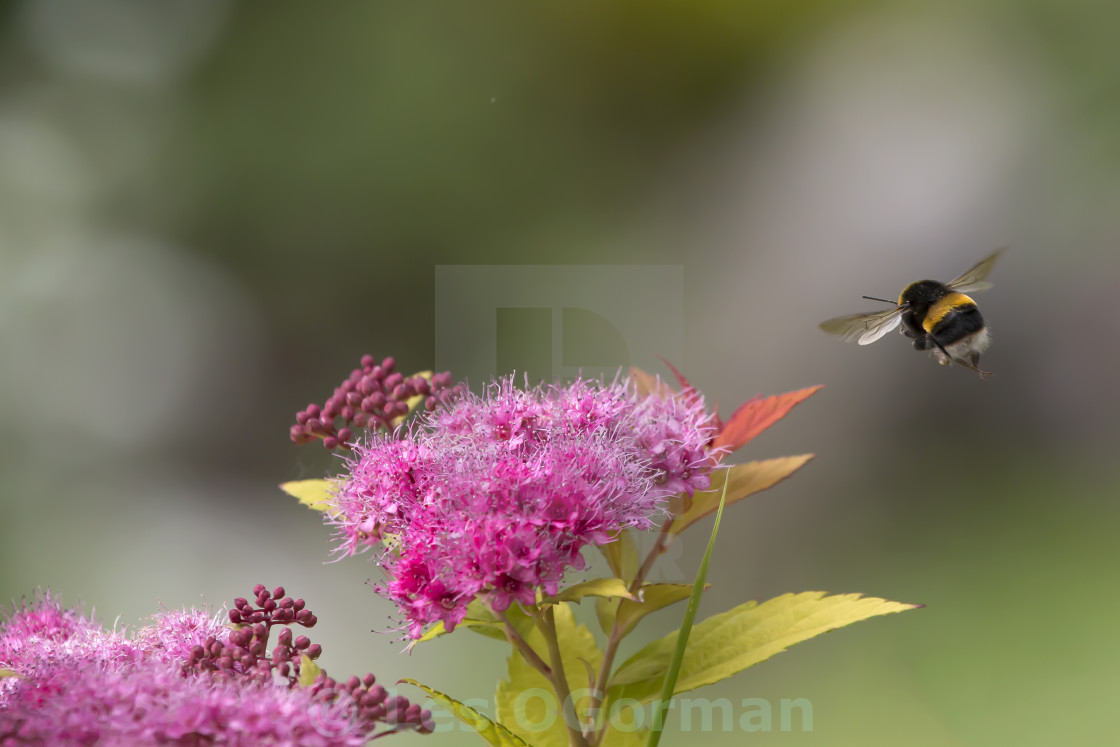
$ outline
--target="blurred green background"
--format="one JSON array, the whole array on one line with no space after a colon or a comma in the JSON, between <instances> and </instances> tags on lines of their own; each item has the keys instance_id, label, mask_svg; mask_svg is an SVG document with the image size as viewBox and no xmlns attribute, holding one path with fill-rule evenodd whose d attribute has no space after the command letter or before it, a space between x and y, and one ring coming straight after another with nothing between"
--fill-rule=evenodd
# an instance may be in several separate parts
<instances>
[{"instance_id":1,"label":"blurred green background","mask_svg":"<svg viewBox=\"0 0 1120 747\"><path fill-rule=\"evenodd\" d=\"M487 698L503 669L501 645L463 633L403 654L389 629L394 610L364 584L378 572L364 559L328 564L329 532L274 485L339 469L322 448L291 446L286 430L298 408L324 398L365 352L395 355L405 370L480 365L437 349L437 265L609 265L614 307L679 308L659 350L567 311L564 342L531 310L503 312L493 365L548 376L547 363L593 367L631 362L668 374L653 356L665 351L724 412L749 396L823 383L828 387L748 448L745 459L815 451L805 472L726 515L701 615L792 590L856 591L929 606L815 639L697 696L812 700L813 731L704 734L707 745L1100 745L1120 743L1117 572L1120 323L1113 299L1120 273L1120 58L1114 45L1120 7L1087 0L905 2L802 0L668 2L446 3L24 0L0 9L0 600L48 587L131 627L162 605L221 604L260 583L285 585L318 613L324 665L335 675L374 670L384 682L410 675L461 698ZM815 329L822 318L876 307L859 295L891 295L920 277L948 280L1000 245L1013 247L994 270L995 289L978 299L993 330L989 380L938 366L894 335L867 349L835 343ZM705 525L668 562L664 578L691 578L703 549ZM648 265L676 267L680 287L663 298L640 284ZM672 629L672 612L650 619L644 639ZM423 743L471 743L461 732ZM672 732L665 744L690 744L698 737Z\"/></svg>"}]
</instances>

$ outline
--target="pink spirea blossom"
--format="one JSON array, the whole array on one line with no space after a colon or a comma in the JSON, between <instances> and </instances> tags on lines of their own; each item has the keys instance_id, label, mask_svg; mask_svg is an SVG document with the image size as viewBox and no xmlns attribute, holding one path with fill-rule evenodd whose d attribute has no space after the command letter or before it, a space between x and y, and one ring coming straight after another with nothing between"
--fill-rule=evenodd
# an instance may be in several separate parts
<instances>
[{"instance_id":1,"label":"pink spirea blossom","mask_svg":"<svg viewBox=\"0 0 1120 747\"><path fill-rule=\"evenodd\" d=\"M75 610L65 610L46 594L32 604L22 604L0 628L0 745L282 745L324 747L365 744L372 734L351 697L333 697L337 684L321 675L324 684L333 690L329 698L320 686L299 687L282 678L222 675L192 667L192 653L209 646L214 651L228 644L234 632L213 615L196 610L161 612L152 625L131 636L105 630Z\"/></svg>"},{"instance_id":2,"label":"pink spirea blossom","mask_svg":"<svg viewBox=\"0 0 1120 747\"><path fill-rule=\"evenodd\" d=\"M420 637L425 626L440 620L450 630L463 619L469 602L481 594L499 612L515 602L533 604L538 589L555 595L568 567L583 569L582 547L610 543L623 528L650 528L669 496L710 487L710 443L717 428L699 396L639 395L627 380L606 385L582 380L563 386L517 388L509 378L494 382L482 397L468 394L396 435L379 435L357 445L336 499L338 511L330 520L336 527L340 553L352 554L384 543L378 559L390 580L377 589L399 605L412 638Z\"/></svg>"}]
</instances>

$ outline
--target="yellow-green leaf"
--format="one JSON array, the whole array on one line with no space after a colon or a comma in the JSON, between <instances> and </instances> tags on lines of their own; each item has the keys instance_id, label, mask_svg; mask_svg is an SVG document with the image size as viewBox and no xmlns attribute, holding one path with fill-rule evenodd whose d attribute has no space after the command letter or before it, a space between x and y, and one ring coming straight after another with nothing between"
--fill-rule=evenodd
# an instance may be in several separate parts
<instances>
[{"instance_id":1,"label":"yellow-green leaf","mask_svg":"<svg viewBox=\"0 0 1120 747\"><path fill-rule=\"evenodd\" d=\"M467 629L493 639L505 640L506 636L502 622L495 620L484 620L472 619L468 617L463 619L454 630ZM442 636L455 631L448 631L442 622L438 622L419 638L412 641L408 644L408 650L419 644Z\"/></svg>"},{"instance_id":2,"label":"yellow-green leaf","mask_svg":"<svg viewBox=\"0 0 1120 747\"><path fill-rule=\"evenodd\" d=\"M504 622L495 616L483 598L479 597L469 603L464 620L455 629L464 628L496 640L507 640ZM515 629L523 635L534 626L528 614L517 605L513 605L503 613L505 617ZM448 633L443 623L439 622L408 645L409 650L417 644L429 641Z\"/></svg>"},{"instance_id":3,"label":"yellow-green leaf","mask_svg":"<svg viewBox=\"0 0 1120 747\"><path fill-rule=\"evenodd\" d=\"M412 685L424 691L434 700L454 715L458 720L472 728L485 740L495 747L533 747L500 723L492 721L484 715L460 702L428 686L422 684L415 680L406 678L398 682Z\"/></svg>"},{"instance_id":4,"label":"yellow-green leaf","mask_svg":"<svg viewBox=\"0 0 1120 747\"><path fill-rule=\"evenodd\" d=\"M636 599L629 591L625 582L618 578L600 578L580 583L563 590L557 595L543 599L542 604L555 604L559 602L578 602L585 597Z\"/></svg>"},{"instance_id":5,"label":"yellow-green leaf","mask_svg":"<svg viewBox=\"0 0 1120 747\"><path fill-rule=\"evenodd\" d=\"M812 458L810 454L759 461L754 461L724 469L713 470L711 477L711 486L709 490L695 493L689 508L674 519L670 529L673 534L678 534L718 508L725 481L727 483L726 506L773 486L800 468Z\"/></svg>"},{"instance_id":6,"label":"yellow-green leaf","mask_svg":"<svg viewBox=\"0 0 1120 747\"><path fill-rule=\"evenodd\" d=\"M827 592L804 592L783 595L760 604L750 601L708 619L693 627L673 694L691 690L725 679L778 653L793 645L832 630L872 617L916 608L920 606L853 594L827 596ZM647 702L657 696L660 683L672 656L677 637L675 632L646 646L617 669L610 681L611 700L628 697Z\"/></svg>"},{"instance_id":7,"label":"yellow-green leaf","mask_svg":"<svg viewBox=\"0 0 1120 747\"><path fill-rule=\"evenodd\" d=\"M628 584L633 581L641 565L641 561L635 541L631 532L627 530L622 530L613 542L598 546L614 575Z\"/></svg>"},{"instance_id":8,"label":"yellow-green leaf","mask_svg":"<svg viewBox=\"0 0 1120 747\"><path fill-rule=\"evenodd\" d=\"M528 663L517 651L509 655L509 679L500 681L496 693L497 713L499 720L524 739L536 747L568 747L568 736L550 681ZM566 676L577 710L588 707L588 699L580 696L590 689L587 674L587 666L596 671L601 665L603 656L589 628L577 623L570 603L561 603L553 607L558 640ZM523 634L529 645L547 661L547 646L543 636L536 627Z\"/></svg>"},{"instance_id":9,"label":"yellow-green leaf","mask_svg":"<svg viewBox=\"0 0 1120 747\"><path fill-rule=\"evenodd\" d=\"M301 686L306 687L311 686L322 671L315 661L311 659L305 654L300 654L300 672L298 681Z\"/></svg>"},{"instance_id":10,"label":"yellow-green leaf","mask_svg":"<svg viewBox=\"0 0 1120 747\"><path fill-rule=\"evenodd\" d=\"M293 481L284 483L279 486L283 491L296 498L310 509L326 513L334 513L334 494L337 484L336 480L316 479Z\"/></svg>"},{"instance_id":11,"label":"yellow-green leaf","mask_svg":"<svg viewBox=\"0 0 1120 747\"><path fill-rule=\"evenodd\" d=\"M463 627L470 629L496 627L500 630L502 626L481 598L476 598L468 604L465 617L456 628ZM420 637L409 644L409 649L416 645L436 638L449 633L443 623L438 622ZM504 632L500 637L505 638Z\"/></svg>"},{"instance_id":12,"label":"yellow-green leaf","mask_svg":"<svg viewBox=\"0 0 1120 747\"><path fill-rule=\"evenodd\" d=\"M628 635L644 616L689 597L693 588L692 584L659 584L644 584L638 601L623 600L619 603L616 618L623 635Z\"/></svg>"},{"instance_id":13,"label":"yellow-green leaf","mask_svg":"<svg viewBox=\"0 0 1120 747\"><path fill-rule=\"evenodd\" d=\"M595 601L595 609L597 620L601 629L604 633L609 635L613 627L619 604L618 600L603 598L597 598Z\"/></svg>"},{"instance_id":14,"label":"yellow-green leaf","mask_svg":"<svg viewBox=\"0 0 1120 747\"><path fill-rule=\"evenodd\" d=\"M0 679L3 679L11 677L19 677L18 673L13 670L5 668L0 668Z\"/></svg>"}]
</instances>

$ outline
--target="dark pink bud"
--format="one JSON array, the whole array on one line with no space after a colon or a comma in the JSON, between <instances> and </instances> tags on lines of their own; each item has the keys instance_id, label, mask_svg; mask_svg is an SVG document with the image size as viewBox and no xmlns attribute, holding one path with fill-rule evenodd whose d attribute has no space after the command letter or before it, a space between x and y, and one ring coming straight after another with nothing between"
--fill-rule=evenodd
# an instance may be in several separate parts
<instances>
[{"instance_id":1,"label":"dark pink bud","mask_svg":"<svg viewBox=\"0 0 1120 747\"><path fill-rule=\"evenodd\" d=\"M340 413L342 419L348 422L352 421L355 414L355 408L349 405L342 407Z\"/></svg>"},{"instance_id":2,"label":"dark pink bud","mask_svg":"<svg viewBox=\"0 0 1120 747\"><path fill-rule=\"evenodd\" d=\"M350 428L344 428L340 429L338 433L338 440L344 443L350 441L352 437L352 433Z\"/></svg>"},{"instance_id":3,"label":"dark pink bud","mask_svg":"<svg viewBox=\"0 0 1120 747\"><path fill-rule=\"evenodd\" d=\"M311 418L306 421L305 428L309 433L319 433L325 429L321 420L317 418Z\"/></svg>"},{"instance_id":4,"label":"dark pink bud","mask_svg":"<svg viewBox=\"0 0 1120 747\"><path fill-rule=\"evenodd\" d=\"M381 364L382 368L387 372L391 372L395 366L395 359L391 356L384 358Z\"/></svg>"},{"instance_id":5,"label":"dark pink bud","mask_svg":"<svg viewBox=\"0 0 1120 747\"><path fill-rule=\"evenodd\" d=\"M325 448L329 450L334 449L338 447L339 443L337 438L333 436L328 436L323 439L323 444Z\"/></svg>"},{"instance_id":6,"label":"dark pink bud","mask_svg":"<svg viewBox=\"0 0 1120 747\"><path fill-rule=\"evenodd\" d=\"M367 688L372 687L376 680L375 676L371 673L367 673L362 679L362 684Z\"/></svg>"},{"instance_id":7,"label":"dark pink bud","mask_svg":"<svg viewBox=\"0 0 1120 747\"><path fill-rule=\"evenodd\" d=\"M355 414L352 420L354 426L358 428L363 428L367 425L370 416L369 413L363 411L355 413Z\"/></svg>"},{"instance_id":8,"label":"dark pink bud","mask_svg":"<svg viewBox=\"0 0 1120 747\"><path fill-rule=\"evenodd\" d=\"M361 362L362 367L366 367L374 365L375 360L372 355L368 354L362 355Z\"/></svg>"},{"instance_id":9,"label":"dark pink bud","mask_svg":"<svg viewBox=\"0 0 1120 747\"><path fill-rule=\"evenodd\" d=\"M393 390L396 386L402 382L404 377L398 372L394 372L386 377L384 381L384 389Z\"/></svg>"},{"instance_id":10,"label":"dark pink bud","mask_svg":"<svg viewBox=\"0 0 1120 747\"><path fill-rule=\"evenodd\" d=\"M317 417L320 412L320 406L316 404L310 404L306 409L307 416L310 418Z\"/></svg>"},{"instance_id":11,"label":"dark pink bud","mask_svg":"<svg viewBox=\"0 0 1120 747\"><path fill-rule=\"evenodd\" d=\"M356 382L352 380L348 380L343 382L340 388L341 390L340 394L348 394L353 392L356 387Z\"/></svg>"},{"instance_id":12,"label":"dark pink bud","mask_svg":"<svg viewBox=\"0 0 1120 747\"><path fill-rule=\"evenodd\" d=\"M350 391L346 397L346 404L353 407L359 407L364 396L358 391Z\"/></svg>"},{"instance_id":13,"label":"dark pink bud","mask_svg":"<svg viewBox=\"0 0 1120 747\"><path fill-rule=\"evenodd\" d=\"M402 383L393 388L392 392L394 399L401 400L405 399L412 394L411 393L408 386Z\"/></svg>"},{"instance_id":14,"label":"dark pink bud","mask_svg":"<svg viewBox=\"0 0 1120 747\"><path fill-rule=\"evenodd\" d=\"M296 637L293 643L293 647L299 650L304 650L308 648L310 644L310 639L306 636L301 635L301 636Z\"/></svg>"}]
</instances>

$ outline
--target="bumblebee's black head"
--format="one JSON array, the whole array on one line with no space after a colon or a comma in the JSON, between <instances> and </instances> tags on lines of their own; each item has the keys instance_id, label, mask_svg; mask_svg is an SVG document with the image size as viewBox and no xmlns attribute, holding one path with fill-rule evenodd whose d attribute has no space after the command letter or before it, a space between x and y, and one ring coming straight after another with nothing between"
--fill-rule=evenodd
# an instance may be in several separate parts
<instances>
[{"instance_id":1,"label":"bumblebee's black head","mask_svg":"<svg viewBox=\"0 0 1120 747\"><path fill-rule=\"evenodd\" d=\"M925 280L909 284L899 296L899 305L907 305L912 308L918 308L927 306L937 301L949 292L945 284L932 280Z\"/></svg>"}]
</instances>

